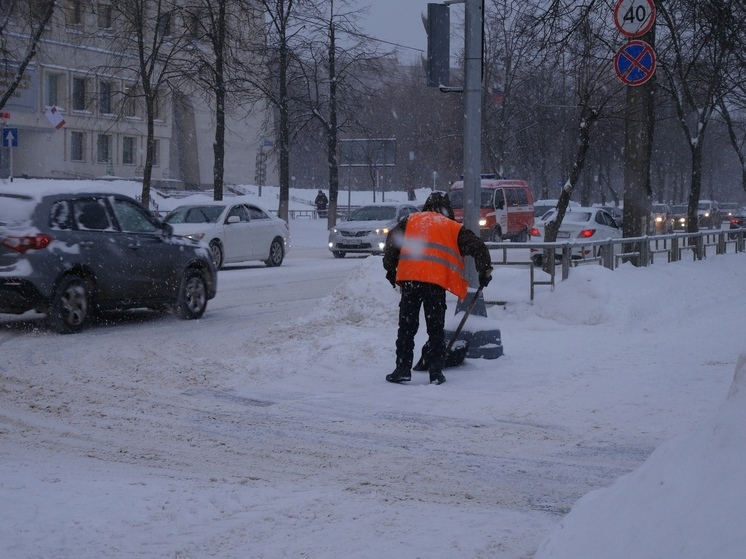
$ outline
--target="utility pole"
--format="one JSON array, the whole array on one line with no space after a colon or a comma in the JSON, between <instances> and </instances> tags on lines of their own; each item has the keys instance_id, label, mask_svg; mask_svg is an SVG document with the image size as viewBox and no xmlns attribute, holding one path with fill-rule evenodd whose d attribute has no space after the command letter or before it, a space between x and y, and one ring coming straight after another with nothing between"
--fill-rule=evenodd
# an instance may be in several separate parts
<instances>
[{"instance_id":1,"label":"utility pole","mask_svg":"<svg viewBox=\"0 0 746 559\"><path fill-rule=\"evenodd\" d=\"M465 0L465 67L464 100L464 226L478 235L480 234L478 222L481 197L481 144L482 126L481 122L482 80L482 51L483 5L482 0ZM467 270L467 278L471 287L478 287L478 277L473 262L470 258Z\"/></svg>"}]
</instances>

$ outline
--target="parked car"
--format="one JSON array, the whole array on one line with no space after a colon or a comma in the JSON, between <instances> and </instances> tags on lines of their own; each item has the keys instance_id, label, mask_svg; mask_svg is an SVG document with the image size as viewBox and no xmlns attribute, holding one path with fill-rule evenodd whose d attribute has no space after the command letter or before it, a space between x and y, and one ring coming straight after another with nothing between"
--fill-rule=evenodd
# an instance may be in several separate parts
<instances>
[{"instance_id":1,"label":"parked car","mask_svg":"<svg viewBox=\"0 0 746 559\"><path fill-rule=\"evenodd\" d=\"M164 221L171 225L175 234L204 242L210 247L214 264L217 269L221 269L225 264L252 261L263 261L267 267L280 266L290 247L290 235L288 223L275 216L256 204L237 199L229 201L219 201L182 205L173 210L166 216Z\"/></svg>"},{"instance_id":2,"label":"parked car","mask_svg":"<svg viewBox=\"0 0 746 559\"><path fill-rule=\"evenodd\" d=\"M668 234L673 232L673 217L671 209L668 204L660 203L653 203L651 207L651 215L649 227L649 234L655 235L658 234Z\"/></svg>"},{"instance_id":3,"label":"parked car","mask_svg":"<svg viewBox=\"0 0 746 559\"><path fill-rule=\"evenodd\" d=\"M687 231L688 215L688 204L679 204L671 206L672 222L674 232L675 231Z\"/></svg>"},{"instance_id":4,"label":"parked car","mask_svg":"<svg viewBox=\"0 0 746 559\"><path fill-rule=\"evenodd\" d=\"M404 218L419 211L418 207L412 203L390 202L392 203L380 203L362 206L354 210L347 219L332 227L329 233L328 244L329 249L335 258L343 258L347 253L366 254L382 254L386 237L390 229Z\"/></svg>"},{"instance_id":5,"label":"parked car","mask_svg":"<svg viewBox=\"0 0 746 559\"><path fill-rule=\"evenodd\" d=\"M699 229L719 229L722 225L722 219L717 202L709 200L700 200L697 211L698 217L698 225Z\"/></svg>"},{"instance_id":6,"label":"parked car","mask_svg":"<svg viewBox=\"0 0 746 559\"><path fill-rule=\"evenodd\" d=\"M622 238L622 232L610 214L601 207L579 207L565 213L557 235L557 242L570 241L591 241ZM573 247L571 255L573 259L602 257L604 247L579 246ZM547 216L547 218L535 225L531 232L532 241L543 242L546 224L552 221L553 216ZM536 265L541 265L542 256L541 249L531 249L532 259ZM555 257L559 258L562 255L558 253Z\"/></svg>"},{"instance_id":7,"label":"parked car","mask_svg":"<svg viewBox=\"0 0 746 559\"><path fill-rule=\"evenodd\" d=\"M195 319L203 316L208 300L216 296L217 274L207 245L173 235L171 226L156 219L131 197L112 193L72 193L57 191L52 187L38 195L24 193L20 188L0 187L0 313L20 314L33 310L46 314L50 327L61 334L80 331L96 311L140 308L175 309L182 318Z\"/></svg>"}]
</instances>

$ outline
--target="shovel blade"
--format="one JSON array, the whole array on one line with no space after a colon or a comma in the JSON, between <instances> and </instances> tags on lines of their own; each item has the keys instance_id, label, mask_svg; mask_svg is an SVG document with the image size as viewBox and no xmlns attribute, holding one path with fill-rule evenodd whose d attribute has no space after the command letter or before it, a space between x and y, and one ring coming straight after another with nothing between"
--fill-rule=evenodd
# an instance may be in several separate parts
<instances>
[{"instance_id":1,"label":"shovel blade","mask_svg":"<svg viewBox=\"0 0 746 559\"><path fill-rule=\"evenodd\" d=\"M462 364L466 356L469 345L466 340L461 339L454 342L449 350L446 351L445 360L445 368L458 366Z\"/></svg>"},{"instance_id":2,"label":"shovel blade","mask_svg":"<svg viewBox=\"0 0 746 559\"><path fill-rule=\"evenodd\" d=\"M450 349L446 349L444 366L445 368L454 367L462 364L466 356L469 346L468 341L461 339L453 342ZM413 370L418 371L429 371L429 366L427 358L427 343L422 349L420 358L413 367Z\"/></svg>"}]
</instances>

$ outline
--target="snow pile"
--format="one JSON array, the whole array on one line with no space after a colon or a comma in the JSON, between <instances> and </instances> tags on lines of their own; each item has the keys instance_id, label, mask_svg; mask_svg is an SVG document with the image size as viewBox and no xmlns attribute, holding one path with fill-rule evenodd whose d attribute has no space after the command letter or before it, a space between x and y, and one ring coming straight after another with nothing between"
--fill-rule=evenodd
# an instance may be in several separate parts
<instances>
[{"instance_id":1,"label":"snow pile","mask_svg":"<svg viewBox=\"0 0 746 559\"><path fill-rule=\"evenodd\" d=\"M616 481L611 487L594 491L581 498L553 535L541 547L535 559L630 559L656 559L665 558L688 559L741 559L746 549L746 536L743 531L746 514L746 485L743 481L743 468L746 461L746 354L741 354L736 367L735 377L727 399L714 419L686 434L672 439L661 445L640 468Z\"/></svg>"}]
</instances>

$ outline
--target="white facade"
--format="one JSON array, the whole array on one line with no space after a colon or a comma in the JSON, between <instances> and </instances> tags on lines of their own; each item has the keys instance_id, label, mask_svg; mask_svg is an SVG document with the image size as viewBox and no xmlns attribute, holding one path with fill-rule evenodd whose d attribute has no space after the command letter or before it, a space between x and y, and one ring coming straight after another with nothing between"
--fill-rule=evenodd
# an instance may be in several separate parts
<instances>
[{"instance_id":1,"label":"white facade","mask_svg":"<svg viewBox=\"0 0 746 559\"><path fill-rule=\"evenodd\" d=\"M112 30L98 12L107 6L103 1L79 13L77 23L70 23L70 12L62 3L19 87L0 112L4 140L9 128L17 130L17 147L2 149L0 176L7 177L12 169L12 175L48 178L91 178L109 175L126 178L141 178L145 162L147 123L142 99L129 93L136 92L134 77L129 70L111 70L112 53L107 51ZM179 181L189 188L211 188L213 181L213 146L215 131L213 112L203 97L193 94L174 95L165 90L159 99L154 129L156 156L152 174L153 182L165 179ZM262 137L261 127L265 119L265 106L259 105L227 115L224 180L226 184L251 184L255 182L257 155ZM15 71L14 64L0 69L0 96L6 90ZM58 129L45 115L53 107L65 121ZM274 165L268 164L264 184L277 184L277 177Z\"/></svg>"}]
</instances>

